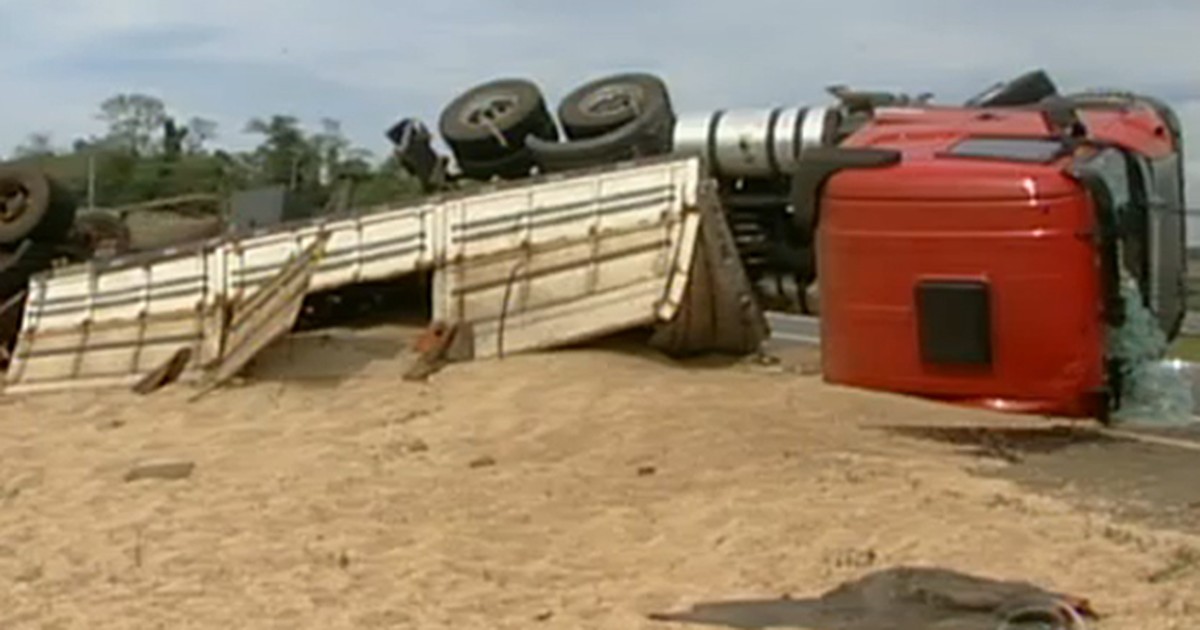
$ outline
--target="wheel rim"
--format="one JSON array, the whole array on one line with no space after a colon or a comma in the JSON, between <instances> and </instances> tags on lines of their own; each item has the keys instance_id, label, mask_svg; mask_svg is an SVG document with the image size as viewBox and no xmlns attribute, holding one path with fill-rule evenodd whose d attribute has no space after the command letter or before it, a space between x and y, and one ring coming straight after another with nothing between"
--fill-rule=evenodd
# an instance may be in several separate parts
<instances>
[{"instance_id":1,"label":"wheel rim","mask_svg":"<svg viewBox=\"0 0 1200 630\"><path fill-rule=\"evenodd\" d=\"M473 101L464 109L460 119L462 123L475 127L481 127L490 128L498 121L511 114L517 107L518 99L512 95L504 94L491 94L479 98Z\"/></svg>"},{"instance_id":2,"label":"wheel rim","mask_svg":"<svg viewBox=\"0 0 1200 630\"><path fill-rule=\"evenodd\" d=\"M17 186L1 191L0 192L0 222L7 223L11 223L16 221L27 211L29 198L28 191L22 186Z\"/></svg>"},{"instance_id":3,"label":"wheel rim","mask_svg":"<svg viewBox=\"0 0 1200 630\"><path fill-rule=\"evenodd\" d=\"M631 85L614 85L600 88L582 100L579 108L588 115L595 117L611 117L629 112L638 113L645 93L639 86Z\"/></svg>"}]
</instances>

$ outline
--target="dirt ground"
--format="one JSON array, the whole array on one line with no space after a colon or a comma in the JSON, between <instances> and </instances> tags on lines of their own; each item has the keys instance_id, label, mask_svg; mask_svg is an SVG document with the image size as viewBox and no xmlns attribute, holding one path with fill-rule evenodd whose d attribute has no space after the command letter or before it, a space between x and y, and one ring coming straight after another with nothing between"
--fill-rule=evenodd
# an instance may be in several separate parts
<instances>
[{"instance_id":1,"label":"dirt ground","mask_svg":"<svg viewBox=\"0 0 1200 630\"><path fill-rule=\"evenodd\" d=\"M588 348L453 366L423 384L402 382L411 328L310 333L283 342L261 358L245 384L188 402L188 389L168 389L146 398L111 392L0 399L0 628L685 628L649 617L704 602L816 596L846 580L896 566L942 567L985 577L1020 580L1089 598L1102 615L1100 628L1194 628L1200 623L1200 535L1170 520L1131 518L1098 494L1067 485L1068 473L1043 466L1054 453L1097 444L1072 438L1060 449L1035 448L1037 440L997 444L962 426L1045 428L1043 421L973 412L907 399L828 387L811 374L811 357L790 353L780 365L714 361L672 363L623 340ZM181 480L125 480L135 463L161 460L189 461L195 467ZM1200 470L1200 457L1171 464Z\"/></svg>"}]
</instances>

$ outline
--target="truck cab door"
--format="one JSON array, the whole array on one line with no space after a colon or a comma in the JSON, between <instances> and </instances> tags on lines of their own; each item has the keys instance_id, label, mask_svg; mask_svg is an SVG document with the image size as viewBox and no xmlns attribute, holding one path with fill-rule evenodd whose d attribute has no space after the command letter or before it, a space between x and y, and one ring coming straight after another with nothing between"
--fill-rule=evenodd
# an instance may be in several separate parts
<instances>
[{"instance_id":1,"label":"truck cab door","mask_svg":"<svg viewBox=\"0 0 1200 630\"><path fill-rule=\"evenodd\" d=\"M1104 180L1109 191L1120 244L1120 263L1127 272L1136 279L1143 303L1157 319L1159 327L1170 341L1179 333L1186 310L1186 231L1179 155L1175 154L1155 160L1115 148L1109 148L1102 151L1089 161L1089 168Z\"/></svg>"},{"instance_id":2,"label":"truck cab door","mask_svg":"<svg viewBox=\"0 0 1200 630\"><path fill-rule=\"evenodd\" d=\"M1149 303L1167 337L1172 340L1179 332L1187 307L1187 269L1186 220L1183 187L1182 158L1178 152L1152 161L1139 159L1145 187L1147 218L1147 256L1149 264Z\"/></svg>"}]
</instances>

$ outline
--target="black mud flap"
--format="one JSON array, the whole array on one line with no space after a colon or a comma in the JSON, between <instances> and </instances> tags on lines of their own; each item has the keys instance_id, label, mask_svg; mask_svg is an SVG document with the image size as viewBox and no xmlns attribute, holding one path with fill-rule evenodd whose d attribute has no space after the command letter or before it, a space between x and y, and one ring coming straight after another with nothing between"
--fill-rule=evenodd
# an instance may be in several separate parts
<instances>
[{"instance_id":1,"label":"black mud flap","mask_svg":"<svg viewBox=\"0 0 1200 630\"><path fill-rule=\"evenodd\" d=\"M696 251L681 304L674 318L657 326L650 340L651 346L670 356L679 357L711 353L741 355L757 352L769 335L769 328L763 311L743 267L730 230L724 218L715 184L710 182L702 187L699 197L701 220Z\"/></svg>"},{"instance_id":2,"label":"black mud flap","mask_svg":"<svg viewBox=\"0 0 1200 630\"><path fill-rule=\"evenodd\" d=\"M902 155L898 150L867 148L813 147L803 152L793 172L790 195L790 200L793 211L793 221L797 234L797 241L806 258L799 266L809 274L800 279L805 285L817 277L817 267L815 241L819 219L819 202L824 184L833 175L842 170L886 167L899 163Z\"/></svg>"},{"instance_id":3,"label":"black mud flap","mask_svg":"<svg viewBox=\"0 0 1200 630\"><path fill-rule=\"evenodd\" d=\"M898 150L883 149L824 147L814 147L803 152L793 172L790 200L793 208L794 220L803 244L811 245L815 237L819 214L819 198L824 183L833 175L842 170L885 167L899 163L902 155Z\"/></svg>"}]
</instances>

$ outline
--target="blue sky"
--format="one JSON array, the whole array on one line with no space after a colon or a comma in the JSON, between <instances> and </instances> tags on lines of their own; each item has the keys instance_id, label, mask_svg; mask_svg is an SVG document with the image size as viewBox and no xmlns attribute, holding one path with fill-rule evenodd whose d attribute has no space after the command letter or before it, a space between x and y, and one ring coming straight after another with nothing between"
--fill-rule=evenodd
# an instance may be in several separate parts
<instances>
[{"instance_id":1,"label":"blue sky","mask_svg":"<svg viewBox=\"0 0 1200 630\"><path fill-rule=\"evenodd\" d=\"M401 0L0 0L0 64L8 89L0 104L0 151L8 152L31 132L50 132L59 145L101 129L93 114L102 98L120 91L142 91L160 96L180 116L199 115L219 121L221 143L244 147L249 140L239 133L248 118L282 111L314 124L323 116L339 119L353 140L381 154L387 147L381 132L400 115L415 114L434 124L439 109L464 87L502 74L536 79L553 103L574 85L607 72L630 69L650 70L668 79L678 110L824 102L824 87L838 82L868 88L934 92L939 100L954 102L996 80L1035 67L1046 67L1064 88L1115 87L1145 91L1165 98L1177 108L1189 130L1200 129L1200 6L1196 0L1062 0L1054 2L1027 0L858 0L842 3L795 0L684 1L450 0L415 2ZM1193 196L1200 195L1200 130L1188 146Z\"/></svg>"}]
</instances>

